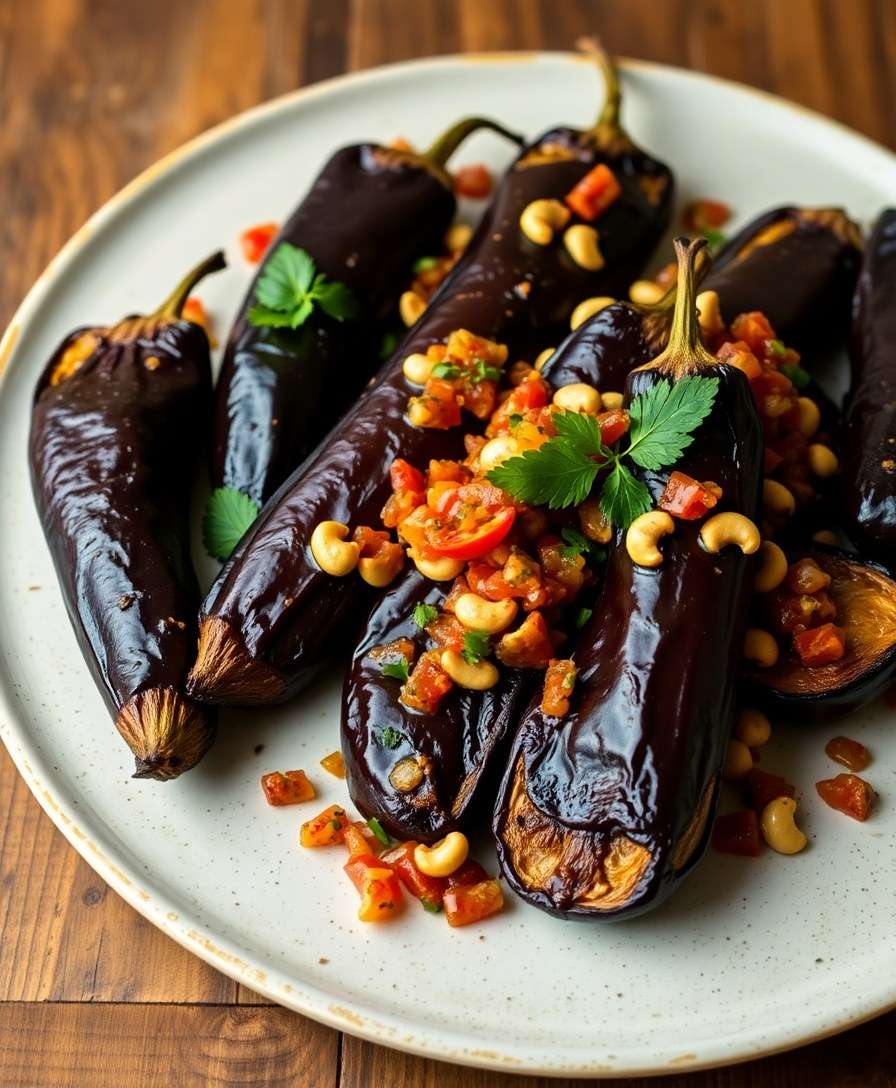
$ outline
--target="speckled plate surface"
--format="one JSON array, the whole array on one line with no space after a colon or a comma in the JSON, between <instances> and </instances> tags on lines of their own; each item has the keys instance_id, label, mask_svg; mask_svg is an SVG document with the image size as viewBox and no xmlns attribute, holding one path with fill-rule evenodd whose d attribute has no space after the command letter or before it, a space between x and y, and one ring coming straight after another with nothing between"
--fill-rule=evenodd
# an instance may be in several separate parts
<instances>
[{"instance_id":1,"label":"speckled plate surface","mask_svg":"<svg viewBox=\"0 0 896 1088\"><path fill-rule=\"evenodd\" d=\"M33 384L46 356L65 332L83 322L103 322L156 303L182 271L223 242L232 252L232 269L204 283L201 293L223 332L251 274L233 247L239 230L260 220L284 218L328 153L344 141L401 134L422 144L459 114L486 111L532 135L556 122L586 123L600 89L592 69L566 54L438 58L358 75L318 86L243 115L155 166L100 211L51 264L17 313L0 348L0 735L42 806L85 859L141 913L190 950L269 998L356 1035L446 1060L524 1072L575 1075L655 1073L722 1064L799 1044L846 1027L896 1005L896 735L884 707L873 708L848 726L875 754L868 776L880 793L879 812L863 826L822 806L811 783L835 771L822 752L831 728L780 727L764 761L800 784L810 849L790 860L769 853L754 862L711 855L669 904L654 915L612 928L562 923L510 899L506 913L480 927L452 931L439 919L414 909L391 927L365 927L355 919L357 901L334 853L298 851L295 830L308 810L267 808L257 782L265 770L301 766L311 769L324 803L346 800L343 784L316 770L319 759L338 745L338 669L293 703L269 712L225 714L218 744L197 769L170 785L131 780L131 758L108 719L69 628L30 497L25 441ZM743 88L672 69L633 63L624 70L625 120L636 138L675 166L682 200L708 194L731 202L740 221L775 202L842 203L863 222L896 196L896 160L888 152L823 119ZM480 136L460 156L501 166L509 151L490 136ZM485 840L479 857L495 864Z\"/></svg>"}]
</instances>

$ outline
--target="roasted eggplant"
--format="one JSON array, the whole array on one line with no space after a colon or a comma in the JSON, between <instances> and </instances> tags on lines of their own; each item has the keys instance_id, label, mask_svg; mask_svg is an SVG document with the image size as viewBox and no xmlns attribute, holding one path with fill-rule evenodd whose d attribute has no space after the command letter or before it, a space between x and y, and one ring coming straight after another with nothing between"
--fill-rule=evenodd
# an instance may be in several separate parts
<instances>
[{"instance_id":1,"label":"roasted eggplant","mask_svg":"<svg viewBox=\"0 0 896 1088\"><path fill-rule=\"evenodd\" d=\"M415 258L440 250L443 236L457 208L445 162L465 137L485 127L516 139L504 129L485 119L468 118L451 127L426 153L416 154L367 143L345 147L331 156L306 196L276 236L247 294L230 333L217 386L212 461L212 486L236 488L260 503L267 499L359 394L379 364L374 345L408 278ZM257 284L284 243L300 248L312 258L314 271L349 289L353 305L350 319L338 320L317 305L297 329L253 323Z\"/></svg>"},{"instance_id":2,"label":"roasted eggplant","mask_svg":"<svg viewBox=\"0 0 896 1088\"><path fill-rule=\"evenodd\" d=\"M792 652L783 653L775 666L750 672L747 682L754 699L757 693L770 706L799 720L822 720L844 716L868 704L885 691L896 677L896 579L884 566L847 551L829 546L813 545L809 555L831 579L827 591L836 608L836 625L846 633L846 653L840 661L806 668Z\"/></svg>"},{"instance_id":3,"label":"roasted eggplant","mask_svg":"<svg viewBox=\"0 0 896 1088\"><path fill-rule=\"evenodd\" d=\"M192 466L200 453L211 409L210 347L203 328L180 318L189 291L206 274L225 267L220 252L194 270L159 309L149 315L129 317L114 326L81 328L67 336L53 354L38 383L33 408L29 452L34 497L69 615L88 665L121 734L136 758L135 778L172 779L195 765L212 743L215 723L210 712L183 696L183 684L195 652L199 590L190 557L189 514Z\"/></svg>"},{"instance_id":4,"label":"roasted eggplant","mask_svg":"<svg viewBox=\"0 0 896 1088\"><path fill-rule=\"evenodd\" d=\"M851 351L852 381L847 400L842 465L842 485L847 529L862 551L891 563L896 559L896 208L883 211L869 240L854 302L854 318Z\"/></svg>"},{"instance_id":5,"label":"roasted eggplant","mask_svg":"<svg viewBox=\"0 0 896 1088\"><path fill-rule=\"evenodd\" d=\"M764 314L784 342L802 352L837 341L848 329L850 300L860 265L862 241L858 227L838 208L802 208L789 206L772 209L750 222L724 246L702 286L718 293L723 319L729 324L738 314L757 309Z\"/></svg>"},{"instance_id":6,"label":"roasted eggplant","mask_svg":"<svg viewBox=\"0 0 896 1088\"><path fill-rule=\"evenodd\" d=\"M624 533L617 530L593 615L580 634L572 657L579 672L566 716L549 716L536 704L531 705L516 736L497 801L493 825L502 869L509 883L526 901L566 918L611 919L629 917L657 906L695 865L707 844L730 729L751 588L751 561L735 546L713 555L701 548L697 522L677 521L674 534L666 537L662 564L654 569L635 565L627 552ZM679 465L697 479L713 479L722 490L718 508L757 520L761 484L762 432L750 390L743 373L717 361L699 345L694 299L693 261L701 241L687 245L678 240L679 290L669 347L653 362L632 373L625 389L629 401L666 379L674 383L692 375L713 375L720 382L714 404ZM640 472L654 500L662 493L667 473Z\"/></svg>"},{"instance_id":7,"label":"roasted eggplant","mask_svg":"<svg viewBox=\"0 0 896 1088\"><path fill-rule=\"evenodd\" d=\"M634 146L619 124L619 92L615 68L601 56L608 83L607 102L595 126L587 131L555 128L524 150L510 169L461 261L358 404L270 501L217 580L202 607L199 656L188 686L195 698L216 703L265 704L280 701L299 691L328 657L347 641L347 627L366 605L366 589L356 576L335 580L316 566L307 547L313 530L322 521L369 525L378 515L390 491L386 470L397 456L417 464L462 454L460 431L414 427L405 413L413 388L403 375L403 361L463 328L508 346L512 357L533 358L545 343L557 342L567 327L571 311L583 297L618 294L640 270L669 222L673 182L668 168ZM584 267L570 256L558 232L549 244L533 243L520 226L523 213L536 200L562 201L598 164L608 165L622 191L600 218L601 267Z\"/></svg>"}]
</instances>

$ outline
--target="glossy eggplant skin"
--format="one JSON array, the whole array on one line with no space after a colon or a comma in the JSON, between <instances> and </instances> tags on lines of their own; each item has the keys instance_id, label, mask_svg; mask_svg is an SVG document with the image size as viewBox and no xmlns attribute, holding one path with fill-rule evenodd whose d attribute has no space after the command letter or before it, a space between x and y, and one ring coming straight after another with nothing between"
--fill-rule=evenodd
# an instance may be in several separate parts
<instances>
[{"instance_id":1,"label":"glossy eggplant skin","mask_svg":"<svg viewBox=\"0 0 896 1088\"><path fill-rule=\"evenodd\" d=\"M29 450L34 498L71 621L95 681L122 734L136 755L136 777L173 778L196 763L213 741L213 717L183 697L183 685L195 652L199 590L190 557L189 509L192 478L188 468L199 458L211 408L210 346L202 327L176 318L134 318L112 328L80 329L64 339L39 379L34 400ZM96 345L79 367L68 373L65 354L87 336Z\"/></svg>"},{"instance_id":2,"label":"glossy eggplant skin","mask_svg":"<svg viewBox=\"0 0 896 1088\"><path fill-rule=\"evenodd\" d=\"M674 534L663 541L663 565L653 570L634 565L626 550L623 533L616 533L594 614L577 639L573 658L579 670L569 712L563 719L545 715L536 701L530 706L516 735L495 810L494 828L502 870L509 883L526 901L565 918L608 920L631 917L657 906L699 860L707 842L731 724L752 580L751 560L732 548L711 556L698 543L699 524L678 520ZM713 479L724 489L720 507L758 518L762 455L761 428L744 374L720 364L713 372L721 380L715 404L678 467L699 479ZM625 390L629 399L655 384L657 372L643 369L632 374ZM669 471L640 473L656 501Z\"/></svg>"},{"instance_id":3,"label":"glossy eggplant skin","mask_svg":"<svg viewBox=\"0 0 896 1088\"><path fill-rule=\"evenodd\" d=\"M862 551L892 564L896 555L896 209L888 209L881 214L870 237L854 300L854 315L851 351L852 380L847 402L842 464L842 491L846 517L845 527Z\"/></svg>"},{"instance_id":4,"label":"glossy eggplant skin","mask_svg":"<svg viewBox=\"0 0 896 1088\"><path fill-rule=\"evenodd\" d=\"M762 311L783 342L803 353L838 340L848 329L850 301L861 261L861 235L855 224L840 209L813 209L787 206L771 209L750 222L725 244L700 289L718 293L721 312L727 324L742 312Z\"/></svg>"},{"instance_id":5,"label":"glossy eggplant skin","mask_svg":"<svg viewBox=\"0 0 896 1088\"><path fill-rule=\"evenodd\" d=\"M286 699L300 690L325 660L346 643L346 627L366 606L367 592L357 576L335 580L317 568L307 547L312 530L323 519L351 525L374 524L390 492L387 469L397 456L422 466L432 458L463 456L462 428L440 431L413 427L405 415L408 399L416 390L402 375L403 360L463 328L508 345L511 359L534 357L546 343L557 342L566 330L572 309L583 297L618 294L639 271L663 233L670 216L673 184L669 170L626 142L603 151L586 133L556 128L523 152L509 171L463 257L375 381L333 431L272 498L221 573L202 607L199 656L188 686L194 697L212 702L261 705ZM531 243L518 226L524 208L538 198L562 199L598 161L610 162L624 192L600 219L600 243L606 266L589 272L571 261L560 238L544 247Z\"/></svg>"},{"instance_id":6,"label":"glossy eggplant skin","mask_svg":"<svg viewBox=\"0 0 896 1088\"><path fill-rule=\"evenodd\" d=\"M299 206L282 227L247 294L230 333L216 390L212 477L213 486L236 488L262 503L282 483L358 395L377 367L376 345L384 323L409 278L414 258L441 250L443 236L457 208L447 175L391 150L367 143L339 149L328 161ZM319 272L348 286L360 308L359 317L339 323L317 308L298 330L257 327L248 322L257 280L280 243L289 243L310 253Z\"/></svg>"}]
</instances>

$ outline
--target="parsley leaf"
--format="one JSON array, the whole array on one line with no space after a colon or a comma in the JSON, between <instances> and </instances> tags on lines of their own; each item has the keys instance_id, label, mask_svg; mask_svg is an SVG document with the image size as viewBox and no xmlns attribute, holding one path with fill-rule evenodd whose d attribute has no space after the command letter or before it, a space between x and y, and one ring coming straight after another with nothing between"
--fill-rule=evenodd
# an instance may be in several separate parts
<instances>
[{"instance_id":1,"label":"parsley leaf","mask_svg":"<svg viewBox=\"0 0 896 1088\"><path fill-rule=\"evenodd\" d=\"M422 602L418 602L414 607L412 614L412 619L415 625L419 628L424 628L438 618L439 612L435 606Z\"/></svg>"},{"instance_id":2,"label":"parsley leaf","mask_svg":"<svg viewBox=\"0 0 896 1088\"><path fill-rule=\"evenodd\" d=\"M570 527L566 527L561 530L561 536L565 543L560 549L560 554L565 558L574 558L580 555L587 558L591 557L599 561L605 559L605 550L599 547L576 529Z\"/></svg>"},{"instance_id":3,"label":"parsley leaf","mask_svg":"<svg viewBox=\"0 0 896 1088\"><path fill-rule=\"evenodd\" d=\"M208 554L222 561L228 559L239 541L258 516L260 506L249 496L234 488L222 487L214 490L208 500L202 520L202 532L203 542Z\"/></svg>"},{"instance_id":4,"label":"parsley leaf","mask_svg":"<svg viewBox=\"0 0 896 1088\"><path fill-rule=\"evenodd\" d=\"M490 649L489 635L482 631L467 631L464 636L464 647L462 651L462 656L469 664L474 665L480 662L483 658L488 656Z\"/></svg>"},{"instance_id":5,"label":"parsley leaf","mask_svg":"<svg viewBox=\"0 0 896 1088\"><path fill-rule=\"evenodd\" d=\"M432 369L431 376L435 378L449 380L454 379L460 376L462 371L459 366L445 362L438 362Z\"/></svg>"},{"instance_id":6,"label":"parsley leaf","mask_svg":"<svg viewBox=\"0 0 896 1088\"><path fill-rule=\"evenodd\" d=\"M256 304L250 310L248 316L249 323L258 327L298 328L308 319L316 305L329 316L339 321L356 317L359 310L355 299L346 284L329 280L324 273L317 272L313 259L306 251L288 243L281 243L267 261L255 285L254 296Z\"/></svg>"},{"instance_id":7,"label":"parsley leaf","mask_svg":"<svg viewBox=\"0 0 896 1088\"><path fill-rule=\"evenodd\" d=\"M384 333L379 348L379 359L383 360L389 358L394 352L398 344L400 337L395 331Z\"/></svg>"},{"instance_id":8,"label":"parsley leaf","mask_svg":"<svg viewBox=\"0 0 896 1088\"><path fill-rule=\"evenodd\" d=\"M650 510L653 505L650 494L644 483L637 479L621 461L617 461L604 482L600 498L600 507L605 516L615 525L623 529L628 527L636 518Z\"/></svg>"},{"instance_id":9,"label":"parsley leaf","mask_svg":"<svg viewBox=\"0 0 896 1088\"><path fill-rule=\"evenodd\" d=\"M658 382L645 393L634 398L629 407L630 423L630 445L624 453L642 468L658 469L676 462L693 440L693 433L710 412L718 389L718 379L690 376L673 383L663 380Z\"/></svg>"},{"instance_id":10,"label":"parsley leaf","mask_svg":"<svg viewBox=\"0 0 896 1088\"><path fill-rule=\"evenodd\" d=\"M390 726L386 726L376 734L377 743L382 747L391 750L397 749L401 744L404 739L403 733Z\"/></svg>"},{"instance_id":11,"label":"parsley leaf","mask_svg":"<svg viewBox=\"0 0 896 1088\"><path fill-rule=\"evenodd\" d=\"M408 681L410 673L409 663L406 657L402 656L397 661L384 664L382 668L383 675L400 680L403 684Z\"/></svg>"},{"instance_id":12,"label":"parsley leaf","mask_svg":"<svg viewBox=\"0 0 896 1088\"><path fill-rule=\"evenodd\" d=\"M805 389L810 383L811 379L808 372L798 365L785 365L780 367L780 371L790 380L794 387L800 390Z\"/></svg>"}]
</instances>

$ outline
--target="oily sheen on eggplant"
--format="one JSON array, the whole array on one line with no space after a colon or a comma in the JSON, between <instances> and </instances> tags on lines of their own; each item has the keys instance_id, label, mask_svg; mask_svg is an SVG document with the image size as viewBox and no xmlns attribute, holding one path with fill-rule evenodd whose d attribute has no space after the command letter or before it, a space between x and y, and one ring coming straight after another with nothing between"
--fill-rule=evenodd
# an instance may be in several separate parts
<instances>
[{"instance_id":1,"label":"oily sheen on eggplant","mask_svg":"<svg viewBox=\"0 0 896 1088\"><path fill-rule=\"evenodd\" d=\"M347 626L368 603L368 592L356 574L337 580L317 568L307 545L319 522L332 519L351 526L374 523L389 493L388 467L397 456L425 466L429 459L463 456L461 429L442 431L414 427L406 416L407 399L417 390L402 375L403 360L463 328L507 345L512 358L533 358L545 343L557 342L568 327L571 310L584 297L618 294L640 270L669 222L673 182L668 168L634 146L619 125L619 96L615 68L601 55L608 86L606 105L596 125L588 130L554 128L522 152L505 177L464 256L371 387L316 450L271 499L222 572L202 606L199 655L188 685L193 696L207 702L261 705L284 700L299 691L334 652L346 643ZM610 164L623 192L600 219L600 243L605 265L590 272L571 260L559 235L547 246L533 244L520 229L520 215L534 199L561 199L598 163Z\"/></svg>"},{"instance_id":2,"label":"oily sheen on eggplant","mask_svg":"<svg viewBox=\"0 0 896 1088\"><path fill-rule=\"evenodd\" d=\"M190 557L189 514L192 466L198 458L211 406L210 346L204 329L179 317L189 292L206 273L225 267L222 253L197 267L153 315L127 318L111 328L82 328L67 336L51 358L38 383L33 406L29 450L34 497L70 619L96 683L136 761L135 778L172 779L196 764L213 741L214 720L208 709L195 704L183 695L183 685L195 652L199 590Z\"/></svg>"},{"instance_id":3,"label":"oily sheen on eggplant","mask_svg":"<svg viewBox=\"0 0 896 1088\"><path fill-rule=\"evenodd\" d=\"M563 917L604 920L630 917L657 906L698 861L707 843L732 717L751 587L751 561L735 547L712 556L699 546L699 524L678 520L674 534L663 539L663 562L656 570L635 566L626 549L624 532L617 531L593 615L576 639L573 657L578 670L569 713L561 718L546 715L535 702L529 707L515 738L497 801L493 824L502 870L510 885L528 902ZM677 242L680 287L670 345L655 361L633 372L626 385L627 400L642 394L660 380L678 381L692 374L719 378L716 402L677 466L697 479L713 479L724 492L718 507L758 519L763 441L760 424L747 381L741 372L717 361L699 345L694 303L693 262L699 243ZM638 472L656 501L669 472Z\"/></svg>"}]
</instances>

